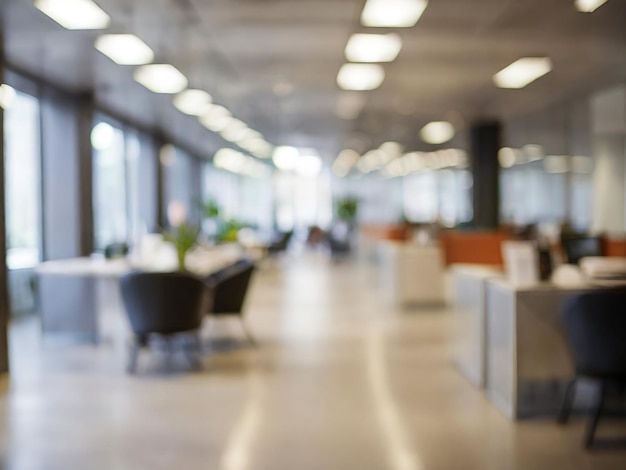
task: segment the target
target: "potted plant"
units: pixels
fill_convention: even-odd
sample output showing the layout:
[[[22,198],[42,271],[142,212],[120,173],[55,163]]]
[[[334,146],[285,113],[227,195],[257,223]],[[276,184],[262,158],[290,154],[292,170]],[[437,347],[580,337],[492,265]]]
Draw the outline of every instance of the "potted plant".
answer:
[[[182,223],[171,231],[165,234],[164,235],[164,239],[170,242],[174,245],[176,250],[179,268],[181,271],[185,271],[185,258],[188,251],[195,247],[198,243],[199,228],[186,223]]]
[[[337,201],[336,208],[338,218],[343,222],[351,229],[356,225],[358,210],[359,200],[353,197],[345,197]]]

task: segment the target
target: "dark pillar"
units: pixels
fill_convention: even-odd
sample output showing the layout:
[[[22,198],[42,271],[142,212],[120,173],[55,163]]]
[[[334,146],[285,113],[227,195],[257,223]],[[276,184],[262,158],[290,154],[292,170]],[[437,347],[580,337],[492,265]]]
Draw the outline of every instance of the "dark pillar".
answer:
[[[93,127],[94,117],[94,98],[92,94],[85,94],[79,96],[76,101],[77,105],[78,131],[77,139],[79,163],[79,210],[80,244],[79,252],[81,256],[89,256],[94,250],[93,186],[93,151],[91,143],[91,132]]]
[[[93,249],[92,155],[90,137],[93,118],[93,100],[92,95],[74,96],[43,86],[41,92],[40,110],[41,114],[41,144],[42,150],[43,228],[44,252],[47,260],[61,259],[89,255]]]
[[[485,122],[474,124],[470,130],[470,140],[473,183],[473,194],[474,224],[477,228],[488,229],[498,228],[499,222],[499,171],[498,152],[500,148],[500,137],[501,127],[499,122]]]
[[[9,368],[8,345],[8,328],[9,312],[8,289],[8,272],[6,262],[6,246],[5,205],[4,168],[4,110],[0,105],[0,373],[8,372]],[[3,35],[0,32],[0,84],[4,83],[5,71]]]
[[[165,185],[165,167],[169,158],[169,152],[171,151],[167,146],[165,138],[161,135],[158,135],[156,139],[156,145],[158,150],[157,175],[157,181],[156,208],[157,214],[156,218],[158,227],[162,230],[167,226],[166,216]]]

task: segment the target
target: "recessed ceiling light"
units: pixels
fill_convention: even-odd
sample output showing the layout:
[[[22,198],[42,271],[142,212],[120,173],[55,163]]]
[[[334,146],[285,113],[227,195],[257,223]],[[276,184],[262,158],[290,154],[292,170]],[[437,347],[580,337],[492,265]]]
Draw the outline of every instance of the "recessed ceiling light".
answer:
[[[276,167],[281,170],[287,171],[295,169],[299,158],[299,152],[297,148],[289,146],[279,146],[274,149],[272,159]]]
[[[245,137],[246,131],[248,128],[246,124],[242,121],[238,119],[231,119],[227,126],[219,134],[226,140],[234,143]]]
[[[382,83],[385,76],[384,70],[382,66],[373,64],[344,64],[341,68],[338,75],[337,80],[338,85],[343,89],[348,90],[363,91],[377,89]]]
[[[495,84],[501,88],[520,89],[526,86],[552,70],[552,63],[550,58],[546,57],[529,57],[525,58],[521,58],[494,75],[493,79]]]
[[[402,47],[402,41],[399,35],[392,33],[387,34],[353,34],[349,40],[345,50],[346,59],[352,62],[390,62],[396,59]]]
[[[233,118],[230,112],[225,107],[215,104],[210,106],[209,110],[199,118],[201,124],[208,129],[214,132],[220,132],[225,129]]]
[[[187,80],[185,76],[173,66],[168,64],[152,64],[139,67],[135,72],[133,76],[136,81],[155,93],[170,94],[178,93],[185,89],[187,85]]]
[[[343,149],[339,154],[335,160],[333,164],[332,169],[334,174],[339,177],[343,177],[347,175],[356,162],[359,160],[360,156],[356,151],[349,149]]]
[[[453,138],[455,134],[455,130],[452,124],[446,121],[435,121],[424,126],[420,132],[420,135],[423,141],[430,144],[441,144],[447,142]]]
[[[361,21],[364,26],[375,27],[410,27],[414,26],[422,15],[428,4],[428,0],[367,0],[361,16]]]
[[[176,95],[173,99],[173,105],[182,113],[194,116],[199,116],[207,113],[210,109],[212,102],[212,98],[208,93],[203,90],[195,89],[187,89]]]
[[[97,150],[105,150],[111,147],[113,143],[115,136],[115,131],[113,127],[109,124],[105,122],[100,122],[96,124],[92,130],[90,138],[91,142],[93,148]]]
[[[14,88],[6,84],[0,84],[0,108],[7,109],[11,106],[16,97],[16,92]]]
[[[576,9],[581,12],[590,13],[594,12],[598,8],[606,3],[609,0],[576,0],[575,3]]]
[[[109,34],[98,37],[95,43],[95,48],[107,56],[116,63],[122,65],[141,65],[148,64],[154,60],[154,54],[152,49],[148,46],[139,38],[132,34]]]
[[[106,29],[110,24],[110,16],[91,0],[36,0],[34,5],[38,9],[65,28],[71,30]]]

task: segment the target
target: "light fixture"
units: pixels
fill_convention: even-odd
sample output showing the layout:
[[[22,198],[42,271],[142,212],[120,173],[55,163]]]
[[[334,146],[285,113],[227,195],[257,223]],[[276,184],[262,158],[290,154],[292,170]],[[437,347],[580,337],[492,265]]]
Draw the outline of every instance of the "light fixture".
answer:
[[[16,97],[16,92],[14,88],[9,85],[5,84],[0,84],[0,108],[8,109],[14,101]]]
[[[498,159],[500,167],[505,168],[510,168],[514,166],[517,162],[517,155],[516,150],[508,147],[502,147],[498,152]]]
[[[235,173],[255,177],[261,177],[266,175],[269,170],[267,166],[252,158],[230,148],[222,148],[216,152],[213,161],[214,167]]]
[[[94,126],[91,133],[90,138],[92,146],[95,150],[105,150],[111,147],[113,143],[115,132],[112,126],[105,122],[100,122]]]
[[[428,0],[367,0],[361,16],[361,22],[364,26],[373,27],[410,27],[414,26],[422,15],[428,4]]]
[[[592,13],[601,6],[605,4],[609,0],[576,0],[575,3],[576,9],[581,12],[588,13]]]
[[[219,134],[226,140],[235,143],[245,136],[246,131],[248,128],[246,124],[242,121],[238,119],[231,119],[227,126]]]
[[[523,88],[552,70],[552,62],[550,58],[546,57],[525,57],[514,62],[493,76],[494,83],[499,87],[503,88],[518,89]]]
[[[300,155],[298,149],[294,147],[288,146],[279,146],[274,149],[272,157],[273,162],[278,169],[285,171],[289,171],[295,169],[297,164],[298,159]]]
[[[339,154],[333,163],[332,170],[335,175],[339,177],[343,177],[347,175],[350,171],[356,162],[359,160],[360,156],[357,152],[351,149],[343,149]]]
[[[167,94],[171,94],[178,93],[185,89],[187,85],[187,78],[177,69],[171,65],[167,64],[152,64],[150,65],[143,65],[136,70],[133,76],[136,81],[154,93]]]
[[[344,64],[340,70],[337,78],[337,82],[340,87],[345,90],[363,91],[377,89],[382,83],[385,76],[384,70],[382,66],[374,64]]]
[[[435,121],[428,124],[421,129],[420,134],[423,141],[430,144],[441,144],[447,142],[453,138],[455,134],[455,130],[452,124],[446,121]]]
[[[141,65],[148,64],[154,60],[154,54],[152,49],[148,46],[139,38],[132,34],[107,34],[97,38],[95,42],[95,48],[119,65]]]
[[[225,129],[233,118],[229,110],[222,106],[214,104],[210,106],[209,110],[199,118],[201,124],[208,129],[214,132],[220,132]]]
[[[569,157],[562,155],[551,155],[544,157],[543,162],[544,172],[551,174],[556,174],[565,173],[569,171]]]
[[[35,0],[34,6],[66,29],[73,30],[105,29],[109,26],[110,20],[110,16],[91,0]]]
[[[353,34],[346,45],[345,54],[347,60],[353,62],[366,62],[370,63],[377,62],[390,62],[396,59],[402,47],[402,41],[399,35],[392,33],[387,34]]]
[[[176,95],[173,99],[173,104],[180,112],[193,116],[199,116],[207,113],[210,109],[212,102],[212,97],[205,91],[197,89],[187,89]]]

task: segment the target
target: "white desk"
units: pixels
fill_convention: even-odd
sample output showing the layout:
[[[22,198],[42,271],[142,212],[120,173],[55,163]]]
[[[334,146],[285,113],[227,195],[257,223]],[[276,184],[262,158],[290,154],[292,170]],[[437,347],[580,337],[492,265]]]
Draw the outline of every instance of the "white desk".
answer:
[[[483,265],[469,265],[459,264],[451,266],[452,286],[452,313],[454,317],[451,335],[453,360],[458,369],[471,383],[480,388],[484,388],[486,384],[486,293],[488,280],[502,276],[501,270]]]
[[[145,264],[139,267],[131,265],[127,259],[109,260],[93,258],[76,258],[72,259],[43,262],[37,267],[39,306],[43,332],[74,340],[98,342],[102,338],[103,322],[108,313],[114,313],[118,315],[123,311],[119,286],[119,278],[135,269],[147,271],[174,271],[176,266],[174,257],[174,264],[165,269],[163,263]],[[203,277],[235,262],[241,258],[241,251],[230,247],[223,249],[212,250],[198,249],[188,255],[186,262],[187,269],[199,276]]]
[[[547,283],[529,287],[517,287],[502,279],[487,280],[486,301],[486,388],[488,397],[508,418],[515,419],[536,415],[555,414],[563,395],[564,386],[573,376],[573,370],[561,323],[562,306],[565,298],[597,288],[590,285],[563,287]],[[584,401],[584,393],[579,398]]]
[[[443,255],[439,245],[423,246],[408,242],[381,241],[378,245],[378,252],[380,267],[380,281],[385,295],[395,306],[404,306],[414,304],[443,304],[445,300],[445,283]]]

